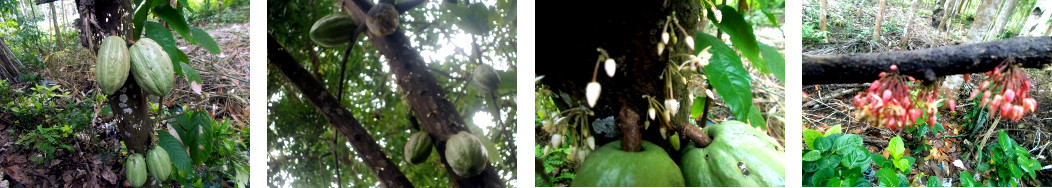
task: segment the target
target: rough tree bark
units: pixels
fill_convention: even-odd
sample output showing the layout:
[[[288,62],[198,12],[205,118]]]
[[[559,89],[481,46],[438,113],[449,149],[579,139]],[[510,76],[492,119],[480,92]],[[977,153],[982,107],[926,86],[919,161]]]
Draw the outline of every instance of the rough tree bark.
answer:
[[[55,10],[55,5],[53,5],[57,2],[50,2],[52,3],[48,3],[50,7],[51,11],[51,16],[53,24],[53,29],[55,32],[56,43],[58,47],[58,51],[64,49],[64,45],[62,39],[61,30],[59,26],[57,21],[58,15]]]
[[[1003,5],[994,25],[993,24],[993,28],[986,37],[984,41],[992,40],[997,38],[1002,32],[1002,31],[1007,24],[1008,20],[1013,13],[1017,0],[1005,0],[1004,5]]]
[[[882,27],[881,27],[885,13],[886,0],[880,0],[879,6],[878,13],[876,17],[876,21],[874,26],[873,28],[874,32],[873,33],[872,40],[878,40],[880,37],[880,35]]]
[[[1052,9],[1052,0],[1037,0],[1034,6],[1030,11],[1028,18],[1023,27],[1019,35],[1029,36],[1033,36],[1048,35],[1048,31],[1041,31],[1047,28],[1052,28],[1048,26],[1048,22],[1052,17],[1052,11],[1049,10]]]
[[[444,151],[446,142],[452,135],[462,131],[469,131],[465,125],[464,121],[452,103],[447,98],[445,91],[429,71],[418,51],[412,48],[410,41],[403,30],[399,29],[394,33],[387,36],[375,36],[370,32],[366,32],[371,44],[388,60],[387,62],[397,79],[397,83],[410,104],[412,113],[420,120],[422,129],[428,132],[432,136],[437,151]],[[485,170],[480,174],[473,177],[463,177],[456,174],[449,165],[445,165],[447,173],[458,187],[504,187],[505,183],[500,178],[492,165],[487,165]],[[341,0],[338,5],[341,9],[350,14],[355,23],[364,23],[367,16],[366,12],[374,5],[370,2],[362,0],[353,1],[348,0]],[[440,157],[444,163],[446,157],[443,152],[439,152]],[[396,7],[400,10],[405,10],[409,7]]]
[[[0,79],[7,80],[13,83],[20,74],[17,67],[23,66],[22,64],[11,50],[3,39],[4,38],[0,38]]]
[[[385,187],[412,187],[411,183],[399,169],[382,150],[382,149],[352,114],[345,108],[341,106],[339,100],[326,90],[322,83],[315,79],[312,74],[301,66],[273,37],[268,35],[268,62],[281,72],[291,83],[296,86],[313,105],[351,144],[357,153]]]
[[[876,53],[824,56],[816,56],[804,55],[802,68],[803,85],[847,83],[867,83],[877,79],[880,72],[887,71],[890,65],[897,65],[900,73],[912,76],[919,80],[930,81],[942,76],[961,74],[987,72],[1007,59],[1013,58],[1015,63],[1028,68],[1045,68],[1052,64],[1052,37],[1024,37],[997,41],[919,50]]]
[[[909,30],[916,11],[917,5],[918,7],[919,1],[917,0],[913,0],[911,4],[909,12],[909,16],[907,16],[905,20],[906,24],[904,28],[903,29],[903,33],[901,37],[899,42],[899,46],[903,49],[907,49],[908,46]]]
[[[152,144],[151,136],[153,133],[155,123],[149,118],[147,111],[146,95],[137,85],[133,77],[128,77],[125,85],[116,92],[107,96],[108,103],[114,111],[119,130],[118,135],[131,153],[145,153]],[[95,33],[100,35],[92,36],[80,36],[95,38],[91,41],[100,41],[106,35],[114,35],[121,36],[125,39],[130,38],[124,34],[132,28],[124,16],[131,8],[127,0],[117,1],[76,0],[80,13],[82,13],[80,19],[88,22],[97,23],[97,27],[80,28],[93,31],[82,31],[82,33]],[[98,45],[93,45],[92,52],[98,51]]]
[[[975,14],[975,19],[965,38],[965,43],[973,43],[982,41],[984,36],[988,32],[992,29],[993,22],[996,15],[999,7],[997,3],[999,0],[984,0],[979,6],[977,11]]]
[[[829,0],[820,0],[820,31],[825,32],[827,32],[827,5],[827,1]],[[828,43],[829,39],[829,34],[827,33],[824,38]]]
[[[648,1],[634,1],[630,3],[594,3],[587,7],[567,6],[550,6],[550,12],[559,12],[568,14],[549,14],[549,17],[539,17],[537,21],[558,29],[537,30],[537,35],[543,37],[568,37],[574,40],[554,40],[538,41],[537,54],[545,54],[537,57],[537,65],[536,74],[545,76],[539,81],[556,93],[564,93],[569,99],[561,99],[575,102],[575,104],[555,103],[561,109],[568,109],[585,105],[585,86],[591,81],[598,55],[597,48],[605,49],[617,62],[616,75],[611,78],[600,72],[596,81],[601,84],[602,89],[596,104],[591,109],[596,114],[591,118],[605,118],[614,116],[622,126],[622,120],[631,118],[619,115],[623,107],[636,112],[647,112],[649,100],[641,96],[647,95],[662,101],[670,95],[665,82],[660,78],[669,61],[682,62],[681,58],[667,58],[676,55],[682,56],[693,52],[682,42],[686,37],[670,23],[670,35],[678,35],[679,43],[669,44],[660,56],[657,52],[657,44],[662,42],[661,33],[666,19],[674,10],[686,32],[693,35],[694,29],[699,25],[700,1]],[[689,125],[686,121],[689,117],[690,105],[685,84],[674,78],[672,96],[681,103],[679,113],[672,116],[672,125],[677,126]],[[661,137],[658,127],[665,122],[660,120],[652,121],[649,129],[639,129],[643,139],[666,148],[672,148],[670,143]],[[595,136],[597,147],[621,137]],[[643,125],[648,118],[638,118],[635,125]],[[674,160],[678,159],[677,151],[668,149]],[[669,129],[670,133],[679,129]]]

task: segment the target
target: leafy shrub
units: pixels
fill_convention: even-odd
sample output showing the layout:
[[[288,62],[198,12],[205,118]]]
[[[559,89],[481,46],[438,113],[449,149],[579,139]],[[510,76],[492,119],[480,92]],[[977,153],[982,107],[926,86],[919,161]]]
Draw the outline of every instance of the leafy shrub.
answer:
[[[1041,169],[1041,164],[1035,158],[1031,158],[1029,152],[1006,134],[1004,130],[998,132],[998,142],[988,145],[985,152],[980,153],[979,162],[977,169],[980,172],[985,172],[990,179],[985,182],[987,186],[1008,187],[1013,187],[1018,186],[1019,182],[1024,179],[1032,179],[1036,178],[1035,171]],[[965,178],[962,171],[962,186],[964,186]]]
[[[876,176],[880,187],[904,187],[909,186],[909,182],[907,176],[912,169],[913,164],[915,163],[916,159],[912,157],[904,156],[905,148],[901,138],[897,136],[890,140],[886,150],[890,155],[886,158],[879,154],[871,154],[871,157],[876,164],[882,168],[876,172]]]
[[[803,174],[804,186],[858,187],[863,186],[867,187],[871,185],[868,180],[864,178],[863,172],[868,170],[872,161],[869,151],[863,147],[863,141],[860,136],[853,134],[841,135],[840,126],[835,126],[829,130],[824,134],[815,130],[808,129],[803,132],[805,143],[807,147],[802,153],[804,176]]]

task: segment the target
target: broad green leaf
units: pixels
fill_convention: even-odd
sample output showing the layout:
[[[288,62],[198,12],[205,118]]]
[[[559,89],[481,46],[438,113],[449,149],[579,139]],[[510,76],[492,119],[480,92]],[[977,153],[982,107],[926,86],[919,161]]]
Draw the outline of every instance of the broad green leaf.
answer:
[[[1023,173],[1019,166],[1011,165],[1007,167],[1010,171],[1013,178],[1014,177],[1018,178],[1022,177]],[[1014,164],[1014,162],[1010,163],[1008,164]]]
[[[963,187],[975,187],[978,185],[974,180],[972,174],[966,171],[961,171],[959,175],[960,180],[962,188]]]
[[[809,129],[805,129],[802,133],[805,144],[808,148],[813,150],[816,149],[814,145],[816,139],[821,137],[823,136],[821,132],[815,130]]]
[[[185,8],[191,12],[195,12],[194,11],[190,6],[190,5],[187,0],[179,0],[179,2],[182,8]]]
[[[834,176],[834,170],[831,168],[825,168],[818,170],[811,178],[811,183],[815,185],[825,185],[825,184],[828,180]]]
[[[767,126],[764,118],[759,110],[755,105],[749,105],[750,109],[751,109],[749,114],[748,115],[749,124],[751,124],[753,128],[754,127],[758,127],[766,130]]]
[[[189,84],[190,83],[195,82],[198,84],[203,84],[203,83],[198,74],[196,70],[191,66],[185,63],[179,63],[179,64],[183,72],[182,73],[187,79]]]
[[[196,44],[190,30],[189,25],[185,19],[181,12],[168,5],[156,6],[153,10],[154,14],[163,20],[177,33],[185,40],[192,44]]]
[[[907,177],[903,174],[901,173],[896,173],[896,177],[898,177],[899,181],[899,187],[908,187],[909,185],[909,181]]]
[[[841,182],[844,181],[836,177],[832,177],[834,178],[830,178],[826,183],[826,187],[841,187]]]
[[[822,137],[817,139],[815,145],[816,149],[824,152],[829,151],[831,151],[833,143],[833,140],[828,137]]]
[[[502,78],[500,84],[499,88],[496,90],[499,92],[505,92],[516,91],[517,87],[516,76],[517,71],[509,70],[497,70],[499,77]]]
[[[221,52],[219,47],[212,37],[205,31],[199,28],[191,27],[192,34],[197,44],[213,54],[220,54]]]
[[[165,130],[157,130],[156,132],[159,138],[158,145],[166,150],[169,155],[170,160],[175,167],[180,171],[189,173],[193,171],[191,164],[191,160],[183,146],[183,143],[180,142]]]
[[[1008,151],[1013,148],[1009,140],[1011,139],[1006,133],[1004,130],[1000,130],[998,134],[998,138],[999,144],[1003,150]]]
[[[455,22],[455,25],[466,32],[477,35],[483,35],[489,32],[493,28],[492,23],[489,18],[490,12],[487,6],[483,4],[476,3],[469,5],[458,4],[452,5],[445,5],[459,20]]]
[[[824,135],[827,136],[834,134],[841,133],[842,133],[842,125],[838,125],[831,127],[826,131]]]
[[[862,165],[868,165],[868,154],[865,149],[859,146],[855,146],[853,147],[849,147],[845,149],[838,151],[840,155],[842,155],[841,161],[841,165],[847,168],[852,168],[865,167]]]
[[[750,80],[750,76],[741,64],[740,57],[731,49],[719,39],[713,36],[703,32],[697,32],[695,42],[697,51],[704,49],[708,46],[712,46],[709,51],[712,55],[709,65],[703,68],[705,74],[715,90],[724,101],[733,113],[736,118],[743,119],[748,118],[751,110],[752,102],[752,96]]]
[[[905,149],[902,141],[900,137],[896,136],[889,141],[889,145],[887,147],[887,151],[888,149],[890,155],[894,157],[890,158],[893,159],[897,160],[901,158]]]
[[[773,74],[781,81],[785,84],[785,62],[784,58],[780,52],[775,48],[762,43],[758,43],[759,45],[760,52],[767,66],[768,70]]]
[[[203,113],[199,113],[199,114],[195,116],[196,122],[202,122],[196,125],[190,125],[197,129],[196,133],[198,134],[198,139],[194,146],[190,146],[190,150],[191,157],[195,164],[203,164],[209,159],[210,155],[213,150],[214,143],[212,137],[212,121],[210,117]]]
[[[808,152],[802,157],[803,161],[811,162],[816,161],[821,158],[821,152],[816,150],[811,150]]]
[[[903,172],[909,172],[910,166],[911,165],[907,159],[898,159],[894,164],[896,168]]]
[[[722,14],[722,19],[719,23],[715,23],[717,20],[712,20],[718,27],[730,36],[731,41],[735,48],[741,51],[742,55],[747,58],[754,67],[764,73],[771,73],[764,61],[759,54],[759,47],[757,43],[756,38],[753,32],[752,24],[748,23],[741,14],[740,14],[732,7],[725,5],[716,5]],[[708,14],[714,14],[713,12],[709,11]]]
[[[701,116],[705,109],[704,105],[705,101],[708,98],[701,96],[696,96],[693,103],[691,107],[691,115],[692,119],[698,119],[699,116]],[[699,122],[699,124],[703,124],[703,122]]]
[[[180,50],[176,47],[176,42],[170,30],[166,29],[161,23],[150,21],[145,22],[146,33],[146,37],[157,42],[168,55],[173,65],[173,71],[178,74],[182,75],[183,73],[181,65],[182,62],[189,63],[189,60],[185,61],[178,55],[182,54],[185,58],[185,54]]]
[[[826,169],[825,168],[833,169],[840,165],[841,157],[838,155],[827,155],[829,156],[823,158],[819,160],[818,165],[819,169],[820,168]]]
[[[935,176],[929,176],[927,183],[927,187],[942,187],[939,178]]]
[[[881,166],[882,167],[886,165],[885,163],[887,163],[887,159],[882,156],[881,154],[877,153],[872,153],[874,154],[870,154],[870,157],[877,166]]]
[[[885,168],[881,169],[877,172],[876,177],[878,181],[879,186],[884,187],[898,187],[899,185],[899,179],[895,170],[888,168]]]
[[[847,134],[849,135],[844,135],[839,137],[835,142],[835,147],[837,151],[841,150],[845,148],[852,148],[862,146],[863,142],[862,138],[860,136],[853,134]]]
[[[133,23],[134,27],[132,36],[132,39],[138,40],[141,35],[145,25],[144,24],[147,19],[151,9],[155,6],[155,2],[160,0],[143,0],[141,4],[137,8],[134,14],[133,19]]]

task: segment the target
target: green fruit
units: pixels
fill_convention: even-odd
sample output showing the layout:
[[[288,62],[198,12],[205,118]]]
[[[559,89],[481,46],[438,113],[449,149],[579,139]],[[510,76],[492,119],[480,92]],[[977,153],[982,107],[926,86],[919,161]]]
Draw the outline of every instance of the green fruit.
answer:
[[[681,167],[688,186],[715,187],[780,187],[785,186],[784,177],[785,171],[782,163],[783,151],[778,151],[773,143],[765,133],[761,132],[747,124],[736,121],[726,121],[716,125],[710,125],[702,130],[713,138],[712,143],[705,148],[698,148],[693,144],[686,144],[683,157],[681,163]]]
[[[107,36],[102,42],[97,55],[95,72],[97,81],[104,94],[108,95],[112,94],[124,85],[130,70],[130,54],[123,38],[116,36]]]
[[[646,141],[642,141],[642,150],[637,152],[628,152],[621,150],[621,141],[615,141],[602,146],[592,152],[584,162],[577,170],[577,175],[570,186],[599,187],[623,187],[642,186],[665,187],[679,187],[684,186],[684,180],[679,168],[661,147]]]
[[[391,34],[395,32],[399,27],[399,15],[397,11],[394,6],[388,3],[377,3],[374,7],[370,9],[368,13],[369,17],[366,23],[368,26],[369,30],[373,35],[380,36],[386,36]]]
[[[352,34],[351,32],[357,27],[350,16],[344,13],[334,13],[317,20],[313,25],[310,31],[309,36],[311,40],[320,45],[326,47],[332,47],[347,43],[351,40]]]
[[[162,47],[152,40],[148,38],[142,38],[130,48],[131,56],[131,72],[140,87],[149,94],[163,96],[169,92],[174,80],[174,75],[173,66],[169,57]]]
[[[405,160],[411,164],[418,164],[423,162],[429,157],[432,150],[432,142],[430,136],[425,132],[419,132],[412,135],[407,142],[405,146],[404,151]]]
[[[465,177],[472,177],[482,172],[488,164],[487,154],[479,138],[465,131],[462,131],[450,137],[448,141],[446,142],[445,155],[447,162],[452,168],[457,175]]]
[[[125,167],[125,171],[127,178],[128,182],[134,187],[140,187],[146,182],[147,176],[147,171],[143,156],[140,154],[133,154],[126,160]]]
[[[499,86],[501,79],[495,69],[488,65],[484,64],[479,64],[474,70],[472,74],[472,80],[473,84],[482,92],[489,93],[495,91]]]
[[[159,180],[163,182],[167,180],[171,173],[171,166],[172,164],[169,159],[169,156],[165,149],[164,149],[159,146],[155,146],[155,148],[148,151],[146,160],[150,175]]]

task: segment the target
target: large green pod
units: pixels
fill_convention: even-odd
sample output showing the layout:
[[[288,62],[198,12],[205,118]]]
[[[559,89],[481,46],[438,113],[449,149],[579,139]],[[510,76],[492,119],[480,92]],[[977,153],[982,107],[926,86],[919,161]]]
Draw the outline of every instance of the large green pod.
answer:
[[[95,71],[97,81],[104,94],[108,95],[112,94],[124,85],[130,70],[130,53],[123,38],[116,36],[107,36],[102,42],[99,48],[97,55]]]
[[[149,94],[163,96],[169,92],[174,80],[174,75],[173,66],[168,55],[159,44],[148,38],[143,38],[138,41],[130,48],[131,58],[131,73],[140,87]]]
[[[172,163],[170,162],[168,154],[165,149],[159,146],[155,146],[155,148],[148,151],[146,160],[148,169],[150,173],[150,175],[162,182],[167,180],[171,173],[171,167]]]
[[[432,149],[432,142],[430,137],[427,132],[420,131],[422,132],[415,133],[411,135],[404,148],[404,154],[405,160],[411,164],[418,164],[423,162],[430,156]]]
[[[335,13],[326,16],[318,20],[313,24],[309,34],[310,39],[321,46],[328,47],[332,47],[348,43],[351,39],[352,35],[352,31],[356,29],[357,25],[353,21],[351,17],[345,13]]]
[[[646,141],[642,142],[642,151],[634,152],[628,152],[621,150],[621,141],[614,141],[603,146],[592,152],[578,169],[577,175],[570,186],[599,187],[630,187],[641,186],[664,187],[679,187],[684,186],[684,180],[679,168],[661,147]]]
[[[785,171],[782,163],[784,152],[776,149],[774,144],[765,133],[761,132],[747,124],[736,121],[727,121],[722,123],[708,126],[702,130],[713,139],[711,144],[704,148],[698,148],[693,144],[687,144],[681,163],[681,167],[688,186],[713,187],[785,187],[784,175]]]
[[[461,131],[447,139],[445,147],[445,158],[456,174],[465,177],[472,177],[479,174],[484,170],[488,163],[487,152],[483,146],[481,141],[477,137],[470,133],[465,131]]]
[[[125,167],[125,173],[129,184],[134,187],[141,187],[146,182],[147,176],[147,168],[142,155],[137,153],[132,155],[126,160]]]

